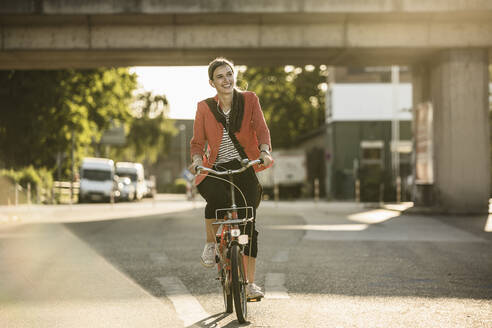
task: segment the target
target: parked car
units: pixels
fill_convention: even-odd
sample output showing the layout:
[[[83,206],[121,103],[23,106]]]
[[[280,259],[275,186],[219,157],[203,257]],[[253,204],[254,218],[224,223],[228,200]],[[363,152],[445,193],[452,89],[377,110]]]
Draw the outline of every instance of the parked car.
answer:
[[[144,170],[142,164],[138,163],[126,162],[117,162],[116,165],[116,174],[120,177],[127,177],[131,180],[131,184],[135,187],[135,199],[140,200],[143,198],[147,188],[144,181]]]
[[[146,191],[144,197],[149,198],[154,198],[154,197],[156,193],[155,179],[152,179],[152,177],[149,179],[145,179]]]
[[[118,196],[117,193],[118,189],[114,179],[114,175],[115,169],[113,160],[105,158],[92,158],[88,157],[83,159],[80,169],[80,179],[79,202],[81,203],[89,201],[106,201],[108,202]]]

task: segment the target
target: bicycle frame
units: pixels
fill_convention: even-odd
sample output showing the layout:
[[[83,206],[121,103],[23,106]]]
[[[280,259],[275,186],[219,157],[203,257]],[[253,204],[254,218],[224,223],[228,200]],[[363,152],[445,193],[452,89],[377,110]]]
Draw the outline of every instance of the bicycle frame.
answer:
[[[249,244],[250,236],[241,233],[240,226],[248,223],[254,220],[252,206],[238,207],[236,204],[235,187],[240,191],[246,205],[246,200],[240,189],[234,185],[233,179],[233,175],[244,171],[253,165],[262,163],[261,160],[250,161],[246,159],[241,162],[242,168],[234,170],[218,171],[200,166],[197,167],[197,171],[206,171],[220,176],[227,175],[229,176],[231,199],[231,207],[227,208],[217,209],[215,214],[216,220],[212,225],[219,226],[216,236],[216,248],[219,254],[216,259],[217,265],[218,275],[217,279],[221,281],[223,288],[224,300],[226,307],[226,312],[232,312],[232,291],[231,286],[241,284],[241,301],[236,301],[238,297],[234,291],[234,301],[239,322],[245,322],[247,314],[247,299],[244,291],[248,282],[243,257],[244,245]],[[238,211],[246,210],[246,218],[242,219],[238,219]],[[244,279],[237,279],[242,274]],[[220,215],[223,211],[227,215]],[[238,310],[238,303],[242,304]],[[238,256],[238,248],[240,253]],[[233,268],[234,265],[238,268]],[[248,265],[248,271],[250,266]]]
[[[215,215],[216,221],[213,225],[222,225],[221,242],[224,236],[224,232],[229,230],[232,224],[236,225],[245,224],[248,222],[253,220],[253,207],[251,206],[242,207],[238,208],[236,204],[236,199],[234,190],[235,186],[233,180],[234,174],[240,173],[252,166],[256,164],[261,164],[262,160],[258,159],[250,162],[247,158],[241,161],[242,168],[232,170],[218,171],[201,166],[196,167],[196,171],[205,171],[219,176],[223,176],[227,175],[229,177],[231,200],[231,207],[229,208],[217,209]],[[247,219],[238,220],[238,210],[246,210],[246,217],[248,217],[248,213],[251,213],[251,217]],[[237,242],[240,235],[238,232],[234,232],[231,237],[232,237],[228,245],[229,248],[232,242]],[[219,212],[225,212],[227,213],[225,221],[218,222],[219,218],[223,217]],[[245,245],[248,241],[247,239],[245,243],[242,237],[238,245]],[[246,204],[246,200],[240,189],[238,189],[244,199],[244,203]]]

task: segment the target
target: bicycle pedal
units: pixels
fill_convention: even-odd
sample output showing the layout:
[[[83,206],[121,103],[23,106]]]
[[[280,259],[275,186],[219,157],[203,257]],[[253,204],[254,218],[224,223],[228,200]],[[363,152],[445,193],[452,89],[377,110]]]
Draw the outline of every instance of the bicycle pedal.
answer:
[[[249,298],[248,297],[247,302],[259,302],[261,301],[263,297],[257,297],[255,298]]]

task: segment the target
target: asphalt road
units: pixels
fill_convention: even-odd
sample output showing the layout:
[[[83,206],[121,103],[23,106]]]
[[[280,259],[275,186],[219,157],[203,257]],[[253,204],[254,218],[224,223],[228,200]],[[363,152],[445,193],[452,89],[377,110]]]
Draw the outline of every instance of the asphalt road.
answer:
[[[226,316],[215,270],[202,268],[199,259],[204,243],[203,202],[192,203],[179,199],[162,198],[154,202],[108,205],[81,205],[17,210],[4,209],[0,219],[0,327],[238,327],[492,327],[492,232],[482,231],[487,217],[439,217],[408,215],[390,209],[368,209],[353,203],[264,202],[257,213],[260,235],[257,283],[265,289],[266,297],[260,303],[249,303],[249,323],[239,326],[233,313]]]

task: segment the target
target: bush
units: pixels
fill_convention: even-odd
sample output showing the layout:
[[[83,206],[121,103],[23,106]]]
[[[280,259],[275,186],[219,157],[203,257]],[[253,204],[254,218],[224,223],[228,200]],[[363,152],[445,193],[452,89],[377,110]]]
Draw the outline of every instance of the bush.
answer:
[[[179,178],[174,181],[174,184],[172,188],[172,193],[182,193],[182,194],[186,193],[187,185],[187,183],[185,179]]]
[[[36,169],[32,166],[30,166],[16,171],[12,169],[8,170],[0,170],[0,177],[5,177],[13,185],[16,183],[20,185],[24,190],[25,195],[29,182],[31,186],[31,192],[32,198],[37,197],[41,201],[45,201],[44,197],[49,194],[53,185],[53,179],[50,171],[45,168]]]

